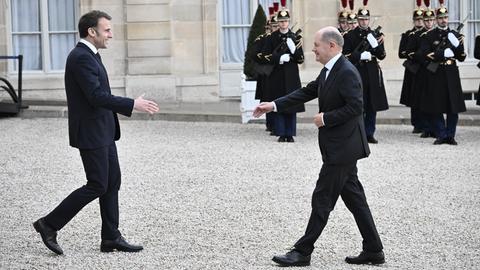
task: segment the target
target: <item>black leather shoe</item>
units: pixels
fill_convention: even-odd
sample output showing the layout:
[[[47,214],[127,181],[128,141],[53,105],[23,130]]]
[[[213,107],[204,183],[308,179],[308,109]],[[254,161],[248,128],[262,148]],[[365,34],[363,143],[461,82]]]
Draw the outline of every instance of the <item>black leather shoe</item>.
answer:
[[[287,138],[283,136],[281,136],[278,138],[278,142],[286,142],[287,140]]]
[[[289,142],[294,142],[294,138],[291,136],[287,137],[286,136],[286,141]]]
[[[436,145],[440,145],[446,143],[446,138],[437,138],[434,142],[433,144]]]
[[[414,134],[422,133],[422,130],[418,128],[414,127],[412,131],[413,135]]]
[[[310,264],[311,257],[310,255],[306,256],[302,255],[299,251],[293,250],[288,252],[284,255],[278,255],[273,257],[272,260],[277,263],[281,266],[309,266]]]
[[[272,136],[276,136],[275,132],[276,131],[272,130],[269,135]]]
[[[350,264],[372,264],[376,265],[385,263],[385,259],[383,251],[377,252],[369,252],[363,251],[357,256],[352,256],[346,257],[345,261]]]
[[[46,246],[49,249],[55,253],[59,255],[63,254],[63,250],[62,249],[57,242],[56,238],[57,236],[57,232],[49,227],[41,217],[40,219],[34,222],[33,226],[38,233],[40,233],[43,242]]]
[[[458,145],[458,144],[454,138],[452,137],[447,137],[445,140],[446,143],[452,145]]]
[[[376,144],[379,142],[372,136],[367,136],[367,139],[368,143]]]
[[[144,249],[142,248],[144,247],[137,245],[132,245],[126,242],[126,240],[121,236],[114,240],[102,240],[100,248],[101,252],[113,252],[114,250],[126,252],[138,252]]]

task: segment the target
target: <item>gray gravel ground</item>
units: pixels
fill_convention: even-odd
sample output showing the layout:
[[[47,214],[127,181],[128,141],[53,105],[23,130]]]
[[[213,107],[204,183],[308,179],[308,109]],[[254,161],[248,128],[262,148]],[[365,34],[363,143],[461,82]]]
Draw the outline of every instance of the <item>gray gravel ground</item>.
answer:
[[[43,245],[31,222],[47,213],[74,189],[86,183],[78,151],[68,146],[66,119],[0,119],[0,269],[278,269],[271,261],[272,255],[285,252],[304,232],[310,210],[310,199],[321,163],[315,129],[312,124],[299,124],[296,144],[278,143],[264,131],[264,126],[259,124],[204,123],[149,121],[122,121],[123,136],[118,145],[123,176],[120,197],[120,229],[129,241],[144,244],[145,250],[137,254],[99,253],[100,233],[99,207],[96,201],[87,206],[59,234],[58,240],[65,252],[65,256],[55,256]],[[361,250],[361,239],[352,216],[340,200],[331,215],[328,225],[316,245],[310,269],[480,269],[480,214],[480,127],[459,127],[457,133],[458,146],[434,146],[431,139],[421,139],[412,134],[410,126],[379,126],[376,136],[381,143],[371,146],[372,156],[359,162],[359,174],[385,247],[387,263],[382,266],[350,266],[343,261],[345,256],[355,254]]]

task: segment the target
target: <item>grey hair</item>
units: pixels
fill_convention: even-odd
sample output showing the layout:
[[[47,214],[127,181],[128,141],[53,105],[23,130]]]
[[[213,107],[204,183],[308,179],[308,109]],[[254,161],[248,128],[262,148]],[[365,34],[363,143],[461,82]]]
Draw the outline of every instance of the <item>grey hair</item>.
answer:
[[[333,27],[327,27],[329,28],[325,28],[323,32],[322,30],[321,40],[324,42],[333,42],[339,46],[339,47],[343,47],[344,43],[344,39],[343,37],[337,29]]]

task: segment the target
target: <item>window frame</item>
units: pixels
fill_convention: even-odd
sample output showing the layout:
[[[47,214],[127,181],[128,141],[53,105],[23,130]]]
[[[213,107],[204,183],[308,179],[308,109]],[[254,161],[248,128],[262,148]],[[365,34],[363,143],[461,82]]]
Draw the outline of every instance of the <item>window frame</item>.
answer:
[[[219,1],[218,16],[221,19],[219,25],[219,30],[220,35],[219,44],[219,57],[220,69],[237,69],[243,67],[243,62],[223,62],[224,46],[224,34],[223,30],[226,28],[245,28],[249,29],[252,24],[239,24],[225,25],[223,21],[223,1]],[[254,6],[255,8],[258,4],[258,0],[249,0],[250,8],[250,19],[252,19],[255,14]]]
[[[75,43],[79,41],[78,30],[78,24],[74,24],[75,29],[70,31],[50,31],[49,26],[48,0],[39,0],[40,18],[40,32],[20,32],[17,34],[40,34],[42,68],[38,70],[29,70],[23,69],[21,73],[37,75],[46,74],[60,74],[64,73],[64,69],[52,69],[51,56],[51,51],[50,36],[53,34],[75,34]],[[13,55],[14,51],[13,36],[18,33],[13,32],[12,13],[11,0],[6,0],[6,18],[7,50],[7,55]],[[74,0],[74,10],[75,16],[74,21],[77,22],[79,18],[80,6],[80,0]],[[7,69],[9,74],[17,74],[19,70],[16,70],[13,62],[9,61]]]
[[[239,63],[231,62],[223,62],[224,45],[224,41],[223,28],[245,28],[249,29],[251,25],[253,19],[255,15],[256,10],[260,0],[250,0],[250,16],[251,22],[247,25],[223,25],[223,1],[219,1],[219,6],[217,16],[217,18],[221,18],[219,25],[218,30],[220,34],[219,43],[219,57],[220,69],[234,69],[243,68],[244,62],[237,62]],[[290,4],[290,11],[292,15],[293,5],[292,0],[287,0],[287,8]],[[268,7],[263,7],[267,17],[268,19]]]

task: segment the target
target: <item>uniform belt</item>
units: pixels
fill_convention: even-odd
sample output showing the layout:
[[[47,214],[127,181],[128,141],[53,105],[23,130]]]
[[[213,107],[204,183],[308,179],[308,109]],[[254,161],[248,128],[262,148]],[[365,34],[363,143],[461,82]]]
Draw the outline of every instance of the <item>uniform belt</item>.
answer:
[[[456,64],[456,61],[454,60],[447,60],[443,62],[438,63],[441,65],[452,65]]]
[[[361,63],[367,63],[372,61],[376,61],[377,60],[375,56],[374,58],[372,55],[371,60],[360,60]]]

